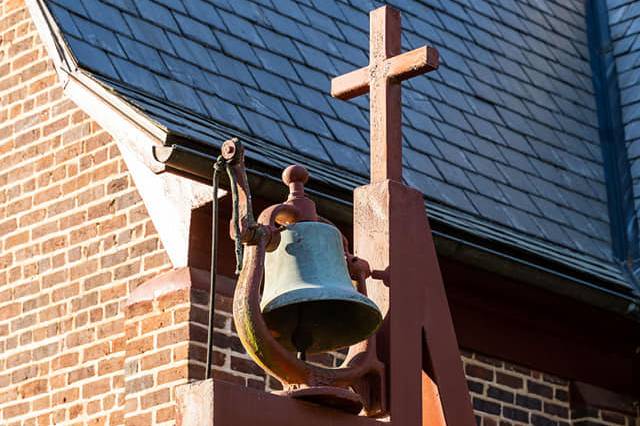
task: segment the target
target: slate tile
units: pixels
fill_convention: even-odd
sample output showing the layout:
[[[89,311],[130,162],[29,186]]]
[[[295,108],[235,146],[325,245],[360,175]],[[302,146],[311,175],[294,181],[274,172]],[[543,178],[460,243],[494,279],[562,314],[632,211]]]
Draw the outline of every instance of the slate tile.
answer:
[[[410,170],[405,170],[404,177],[411,186],[418,188],[429,188],[425,195],[429,198],[437,198],[447,204],[461,211],[473,214],[477,214],[476,207],[471,202],[468,195],[469,193],[458,187],[432,178],[429,176],[418,173],[414,173]]]
[[[108,30],[101,26],[97,25],[92,22],[79,17],[72,18],[73,19],[82,36],[83,40],[101,49],[115,54],[121,56],[126,56],[120,45],[113,31]]]
[[[409,127],[403,127],[403,133],[404,141],[406,145],[416,150],[426,154],[432,157],[443,158],[442,154],[438,148],[438,146],[445,142],[440,139],[437,139],[424,134]],[[368,141],[366,143],[368,147]]]
[[[69,34],[78,38],[82,37],[79,30],[75,24],[73,19],[70,13],[64,8],[59,6],[54,3],[50,3],[48,7],[55,19],[58,24],[64,33]]]
[[[262,91],[255,90],[251,88],[244,88],[244,89],[248,96],[248,100],[246,106],[266,116],[289,124],[293,124],[293,120],[284,105],[281,99],[267,94]]]
[[[475,188],[470,180],[468,176],[463,169],[456,165],[436,158],[431,159],[435,164],[438,170],[442,175],[448,183],[464,188],[474,191]]]
[[[164,27],[170,30],[174,30],[176,26],[176,23],[170,10],[164,6],[150,0],[136,0],[136,5],[140,13],[138,13],[146,19]]]
[[[352,64],[353,66],[358,67],[367,65],[369,61],[368,54],[366,51],[358,47],[355,47],[349,43],[346,43],[336,40],[333,42],[338,52],[336,56],[340,57],[344,60]]]
[[[476,193],[467,193],[467,195],[483,217],[503,225],[510,226],[512,225],[510,220],[504,209],[502,204],[492,199]]]
[[[500,28],[500,32],[502,33],[504,40],[516,46],[521,49],[526,50],[530,49],[528,45],[518,30],[502,25]],[[528,60],[532,52],[527,52],[527,58]]]
[[[329,138],[333,137],[329,129],[325,124],[321,115],[303,107],[285,101],[284,103],[295,123],[297,125],[310,132]]]
[[[527,212],[521,211],[521,210],[509,207],[505,207],[504,209],[515,228],[521,231],[537,237],[542,237],[543,235],[538,225],[535,221],[533,215]],[[509,407],[505,407],[505,409]]]
[[[444,46],[447,44],[443,42],[441,35],[443,33],[438,29],[426,22],[422,20],[418,19],[413,19],[409,21],[412,28],[418,38],[429,44],[433,43],[439,46]]]
[[[210,55],[211,50],[206,48],[202,45],[172,32],[168,32],[167,35],[175,51],[180,58],[210,71],[216,71],[221,72],[221,69],[216,66]],[[235,70],[233,70],[234,76],[235,74]]]
[[[301,61],[302,57],[290,38],[283,36],[263,27],[257,27],[258,32],[264,41],[268,49],[269,50],[299,61]]]
[[[190,109],[206,116],[207,112],[196,92],[193,88],[172,79],[170,79],[160,76],[156,76],[159,84],[165,94],[167,100],[169,100],[185,108]]]
[[[220,30],[227,30],[220,16],[217,12],[214,6],[202,0],[190,0],[182,2],[186,8],[190,18],[199,20],[203,23],[214,27]]]
[[[136,13],[136,9],[134,4],[132,0],[101,0],[112,5],[122,10],[127,11],[131,13]]]
[[[492,87],[477,80],[473,78],[467,78],[467,81],[470,85],[473,91],[474,96],[480,100],[494,104],[501,102],[497,91]]]
[[[497,182],[507,182],[504,176],[497,167],[494,159],[490,159],[486,157],[467,152],[465,155],[466,157],[472,165],[474,170],[478,173],[488,177]]]
[[[326,115],[335,116],[334,112],[326,99],[326,95],[309,87],[290,82],[289,85],[294,93],[299,103],[306,107],[314,110]]]
[[[286,125],[282,123],[281,128],[288,139],[290,144],[296,152],[299,152],[309,156],[315,158],[325,161],[330,162],[331,160],[317,136],[311,133],[302,130],[296,127]]]
[[[343,143],[345,143],[353,147],[365,151],[369,151],[368,143],[357,128],[344,123],[344,122],[332,119],[328,117],[324,117],[324,120],[335,137],[335,139]]]
[[[477,98],[467,97],[467,100],[471,107],[474,113],[478,116],[499,125],[504,124],[501,118],[497,113],[493,104]]]
[[[496,182],[481,175],[477,174],[478,175],[473,175],[472,183],[473,183],[478,193],[493,199],[503,204],[505,204],[507,200],[498,186]]]
[[[499,148],[502,152],[505,159],[506,158],[508,163],[513,166],[521,170],[533,175],[537,175],[537,170],[533,166],[529,160],[529,157],[506,146],[502,146]]]
[[[524,22],[519,16],[514,13],[499,6],[496,6],[494,9],[501,21],[510,26],[514,28],[520,29],[524,28]]]
[[[576,247],[575,243],[569,237],[560,225],[550,220],[541,217],[535,216],[534,219],[545,236],[549,240],[557,244],[560,244],[571,249],[575,249]]]
[[[342,36],[337,26],[336,27],[335,19],[328,15],[324,14],[324,8],[317,9],[309,8],[311,7],[302,6],[302,9],[306,18],[302,21],[312,23],[312,25],[327,34],[331,35],[332,37],[341,39]]]
[[[498,106],[496,108],[503,120],[507,125],[510,129],[515,129],[528,135],[535,135],[529,124],[528,120],[524,117],[516,113]]]
[[[138,66],[128,60],[120,58],[116,56],[111,56],[111,62],[124,82],[135,88],[144,90],[150,94],[161,97],[163,97],[164,93],[160,87],[156,79],[154,74],[147,69]]]
[[[351,22],[354,26],[363,30],[368,29],[369,25],[369,21],[368,12],[376,7],[375,3],[371,2],[365,2],[369,4],[364,4],[360,5],[361,9],[359,10],[352,6],[355,2],[349,2],[352,4],[348,4],[345,2],[337,2],[338,6],[348,22]]]
[[[335,140],[320,137],[320,140],[334,163],[340,167],[354,172],[362,176],[368,176],[369,172],[368,157],[365,160],[365,154],[341,142],[336,142]]]
[[[528,193],[520,190],[509,185],[499,184],[499,186],[506,198],[508,203],[516,207],[521,210],[536,214],[541,214],[540,210],[538,209],[532,201]]]
[[[229,10],[233,10],[237,14],[253,21],[258,22],[262,25],[269,25],[269,22],[263,12],[264,8],[254,2],[246,0],[226,0],[230,6]],[[267,0],[263,0],[258,3],[265,3],[271,7],[273,7],[272,3]],[[212,0],[216,2],[221,0]]]
[[[118,39],[125,52],[130,60],[142,66],[154,71],[164,74],[168,74],[168,71],[157,50],[152,48],[149,46],[129,38],[129,37],[118,35]]]
[[[225,12],[224,10],[220,10],[218,13],[222,18],[228,29],[228,32],[241,39],[254,45],[265,47],[264,42],[258,34],[255,28],[255,25],[247,20],[230,13]]]
[[[320,91],[324,93],[328,93],[330,89],[330,81],[326,73],[319,72],[305,65],[294,62],[293,65],[300,78],[303,83]]]
[[[346,21],[347,19],[342,11],[338,5],[334,2],[327,2],[323,0],[311,0],[315,8],[332,17],[339,20]]]
[[[250,67],[250,70],[253,75],[255,80],[257,83],[259,88],[275,96],[281,97],[292,101],[296,101],[296,98],[285,80],[277,75],[258,68]]]
[[[507,58],[500,55],[496,55],[496,59],[497,63],[502,70],[508,74],[518,79],[526,82],[528,79],[525,73],[519,64],[512,60]],[[510,58],[514,56],[507,53]]]
[[[104,51],[73,37],[68,37],[67,40],[77,59],[86,67],[107,77],[118,79],[119,75],[118,74],[106,53]]]
[[[437,103],[435,107],[442,117],[446,117],[448,123],[456,126],[468,132],[473,132],[474,130],[465,118],[465,116],[458,110],[441,103]]]
[[[96,1],[82,2],[77,2],[78,4],[82,4],[88,12],[88,16],[95,22],[107,26],[110,30],[128,35],[131,35],[131,31],[126,23],[120,10],[97,0]]]
[[[298,21],[302,21],[303,23],[308,24],[309,22],[306,17],[301,8],[296,1],[288,0],[281,0],[273,3],[276,10],[280,13],[285,15]]]
[[[474,168],[468,160],[466,155],[468,152],[456,146],[449,144],[443,139],[434,139],[434,141],[437,145],[443,159],[448,161],[461,168],[465,169],[469,171],[474,171]]]
[[[179,13],[175,13],[174,16],[183,34],[191,38],[196,41],[215,48],[219,48],[220,44],[211,29],[207,26],[189,17],[183,15]]]
[[[466,119],[471,125],[474,131],[479,135],[499,144],[504,144],[504,141],[498,132],[494,124],[490,122],[485,119],[478,117],[472,114],[465,114]]]
[[[287,36],[288,38],[292,38],[298,40],[303,40],[304,38],[303,32],[298,23],[295,21],[269,9],[262,8],[264,15],[269,23],[271,28],[279,33]],[[266,45],[269,46],[268,42]]]
[[[437,90],[441,98],[450,105],[458,109],[468,112],[472,111],[470,104],[467,100],[468,96],[458,90],[436,82],[432,82],[433,85]]]
[[[221,75],[211,74],[211,79],[208,81],[214,91],[211,92],[215,94],[239,107],[248,104],[249,100],[243,86]]]
[[[437,179],[442,179],[441,174],[437,170],[435,166],[429,156],[423,154],[410,148],[405,148],[403,152],[403,157],[406,159],[408,166],[419,172],[427,174]]]
[[[277,122],[260,114],[248,110],[240,106],[238,108],[253,133],[258,136],[266,139],[282,147],[291,149],[291,147]]]
[[[184,2],[177,2],[174,0],[153,0],[158,3],[162,4],[167,7],[180,12],[187,13],[187,12],[183,3]]]
[[[138,40],[156,48],[175,54],[175,52],[167,37],[166,33],[159,27],[149,22],[137,18],[128,14],[124,14],[125,18],[135,38]]]
[[[89,17],[88,16],[87,12],[82,3],[75,0],[53,0],[52,3],[56,4],[60,7],[85,17]]]
[[[208,81],[202,69],[195,66],[187,62],[166,53],[161,53],[160,55],[165,63],[170,74],[175,80],[196,88],[207,87]]]
[[[260,64],[255,52],[249,44],[233,36],[222,32],[216,31],[215,34],[221,45],[225,53],[231,56],[254,65],[259,66]]]
[[[476,26],[480,27],[498,37],[502,37],[503,35],[501,29],[498,27],[502,27],[502,25],[496,25],[495,20],[487,17],[472,10],[471,11],[470,6],[467,10],[467,14],[471,19]]]
[[[216,96],[211,96],[205,93],[201,92],[197,95],[199,95],[209,115],[215,120],[224,124],[243,131],[248,131],[249,128],[236,106]]]
[[[297,48],[301,52],[306,63],[310,66],[317,69],[336,75],[337,71],[327,55],[321,51],[303,43],[296,43]]]
[[[423,132],[442,138],[443,136],[432,120],[428,116],[417,111],[409,108],[404,108],[404,114],[408,121],[411,126]]]
[[[463,38],[470,39],[472,38],[467,30],[464,22],[446,13],[442,13],[435,11],[437,16],[447,30],[452,32],[458,36]]]
[[[531,199],[540,211],[544,212],[544,217],[545,217],[563,225],[569,226],[571,225],[569,221],[558,204],[543,198],[534,195],[530,195]]]
[[[506,182],[507,182],[514,187],[519,189],[530,194],[540,194],[536,186],[535,187],[533,182],[535,178],[521,171],[510,166],[505,165],[501,163],[496,163],[497,167],[506,178]]]

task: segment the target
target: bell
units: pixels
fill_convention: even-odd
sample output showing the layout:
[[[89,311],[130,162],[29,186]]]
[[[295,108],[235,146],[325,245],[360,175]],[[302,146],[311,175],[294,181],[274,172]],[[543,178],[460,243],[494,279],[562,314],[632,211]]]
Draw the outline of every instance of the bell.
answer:
[[[308,221],[291,224],[280,233],[281,240],[276,250],[266,255],[265,264],[265,277],[261,307],[265,321],[271,332],[279,343],[289,350],[294,350],[300,354],[322,352],[349,346],[365,339],[375,332],[382,322],[381,312],[374,302],[356,290],[349,276],[340,232],[333,226],[319,222]]]

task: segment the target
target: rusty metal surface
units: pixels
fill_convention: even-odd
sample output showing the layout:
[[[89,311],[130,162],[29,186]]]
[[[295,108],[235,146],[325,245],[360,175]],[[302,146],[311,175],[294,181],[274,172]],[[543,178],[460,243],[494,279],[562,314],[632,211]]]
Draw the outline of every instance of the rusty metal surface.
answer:
[[[325,220],[317,217],[314,203],[304,195],[304,184],[308,178],[308,172],[302,166],[290,166],[283,172],[283,182],[289,186],[290,193],[286,202],[269,207],[262,212],[256,223],[251,212],[251,197],[246,178],[242,146],[237,140],[228,140],[223,147],[223,157],[232,167],[228,169],[237,186],[231,188],[235,204],[239,204],[232,220],[232,238],[237,235],[247,248],[247,254],[244,259],[234,295],[233,312],[234,322],[240,339],[249,356],[264,370],[281,381],[291,396],[320,401],[352,411],[361,404],[367,416],[383,416],[386,412],[386,401],[383,391],[385,384],[382,378],[384,368],[376,356],[375,335],[351,347],[345,363],[339,368],[328,368],[311,365],[298,358],[277,341],[267,324],[260,308],[261,288],[264,274],[266,253],[275,250],[280,243],[283,226],[298,222]],[[364,282],[370,271],[367,263],[352,256],[347,252],[345,243],[345,255],[348,261],[349,272],[359,284],[357,289],[364,291]],[[312,387],[311,391],[297,392]]]
[[[368,294],[386,314],[385,323],[378,335],[380,360],[385,364],[390,413],[394,423],[408,426],[427,425],[471,426],[475,424],[461,362],[456,338],[421,193],[402,184],[401,80],[436,69],[438,64],[437,51],[425,47],[400,55],[400,14],[386,5],[370,13],[370,64],[366,71],[359,70],[332,80],[332,95],[345,99],[364,93],[367,86],[370,94],[371,138],[371,183],[354,191],[354,233],[355,255],[368,259],[372,270],[383,271],[382,276],[370,277],[367,283]]]
[[[384,6],[375,10],[370,13],[370,61],[369,66],[332,79],[331,95],[344,100],[369,92],[370,96],[370,124],[371,182],[380,182],[388,179],[402,182],[402,163],[401,140],[401,91],[399,83],[403,80],[437,69],[439,61],[437,49],[424,46],[401,55],[401,32],[400,15],[398,11],[388,6]]]
[[[246,426],[250,425],[273,426],[360,426],[390,425],[374,419],[350,414],[318,405],[288,397],[276,395],[213,379],[184,385],[177,387],[177,407],[179,415],[178,426]],[[198,419],[196,423],[188,423],[184,420]]]

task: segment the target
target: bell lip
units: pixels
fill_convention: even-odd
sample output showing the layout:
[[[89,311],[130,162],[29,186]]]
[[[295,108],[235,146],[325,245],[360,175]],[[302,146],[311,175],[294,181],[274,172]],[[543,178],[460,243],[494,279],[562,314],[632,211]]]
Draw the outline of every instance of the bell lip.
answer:
[[[335,300],[341,302],[355,302],[359,304],[360,308],[368,312],[372,317],[375,316],[375,327],[365,334],[361,335],[359,339],[352,342],[328,347],[323,347],[320,349],[312,347],[307,350],[308,354],[322,353],[346,348],[363,341],[378,332],[384,321],[382,313],[376,303],[364,295],[358,292],[353,293],[349,291],[341,290],[337,292],[333,291],[331,296],[327,294],[322,295],[323,289],[305,283],[307,288],[306,297],[293,297],[282,302],[278,303],[269,303],[261,307],[261,311],[263,315],[268,315],[272,312],[280,308],[284,308],[291,304],[304,303],[322,302]],[[281,342],[289,351],[294,349]],[[313,295],[314,289],[320,295]],[[341,294],[345,296],[341,298],[337,296]],[[314,300],[309,300],[309,295]],[[284,294],[296,291],[292,290]],[[286,299],[281,297],[280,300]],[[302,287],[297,287],[297,290]]]
[[[291,284],[294,289],[283,293],[276,299],[272,300],[265,304],[261,304],[261,309],[262,313],[267,313],[291,304],[298,303],[335,300],[336,301],[349,301],[358,302],[368,307],[377,312],[381,320],[383,315],[377,304],[367,297],[356,290],[351,291],[340,289],[332,288],[330,293],[325,290],[322,286],[312,284],[305,282]],[[297,297],[285,298],[285,296],[291,293],[297,293],[301,288],[306,290],[305,298]],[[312,300],[309,300],[309,295],[313,295]],[[283,299],[286,299],[286,303],[284,303]]]

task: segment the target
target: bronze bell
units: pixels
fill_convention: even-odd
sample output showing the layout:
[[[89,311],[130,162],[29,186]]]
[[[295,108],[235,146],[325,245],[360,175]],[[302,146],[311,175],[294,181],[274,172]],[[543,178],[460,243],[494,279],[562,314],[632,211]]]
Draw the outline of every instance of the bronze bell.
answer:
[[[275,251],[267,253],[265,261],[265,277],[261,307],[265,321],[272,334],[281,345],[300,354],[322,352],[349,346],[365,339],[375,332],[382,322],[382,314],[374,302],[356,290],[349,276],[341,232],[329,223],[318,222],[313,202],[304,195],[303,186],[308,176],[306,170],[288,168],[282,178],[290,187],[290,195],[287,202],[298,207],[304,213],[295,222],[288,224],[280,234],[280,243]]]

